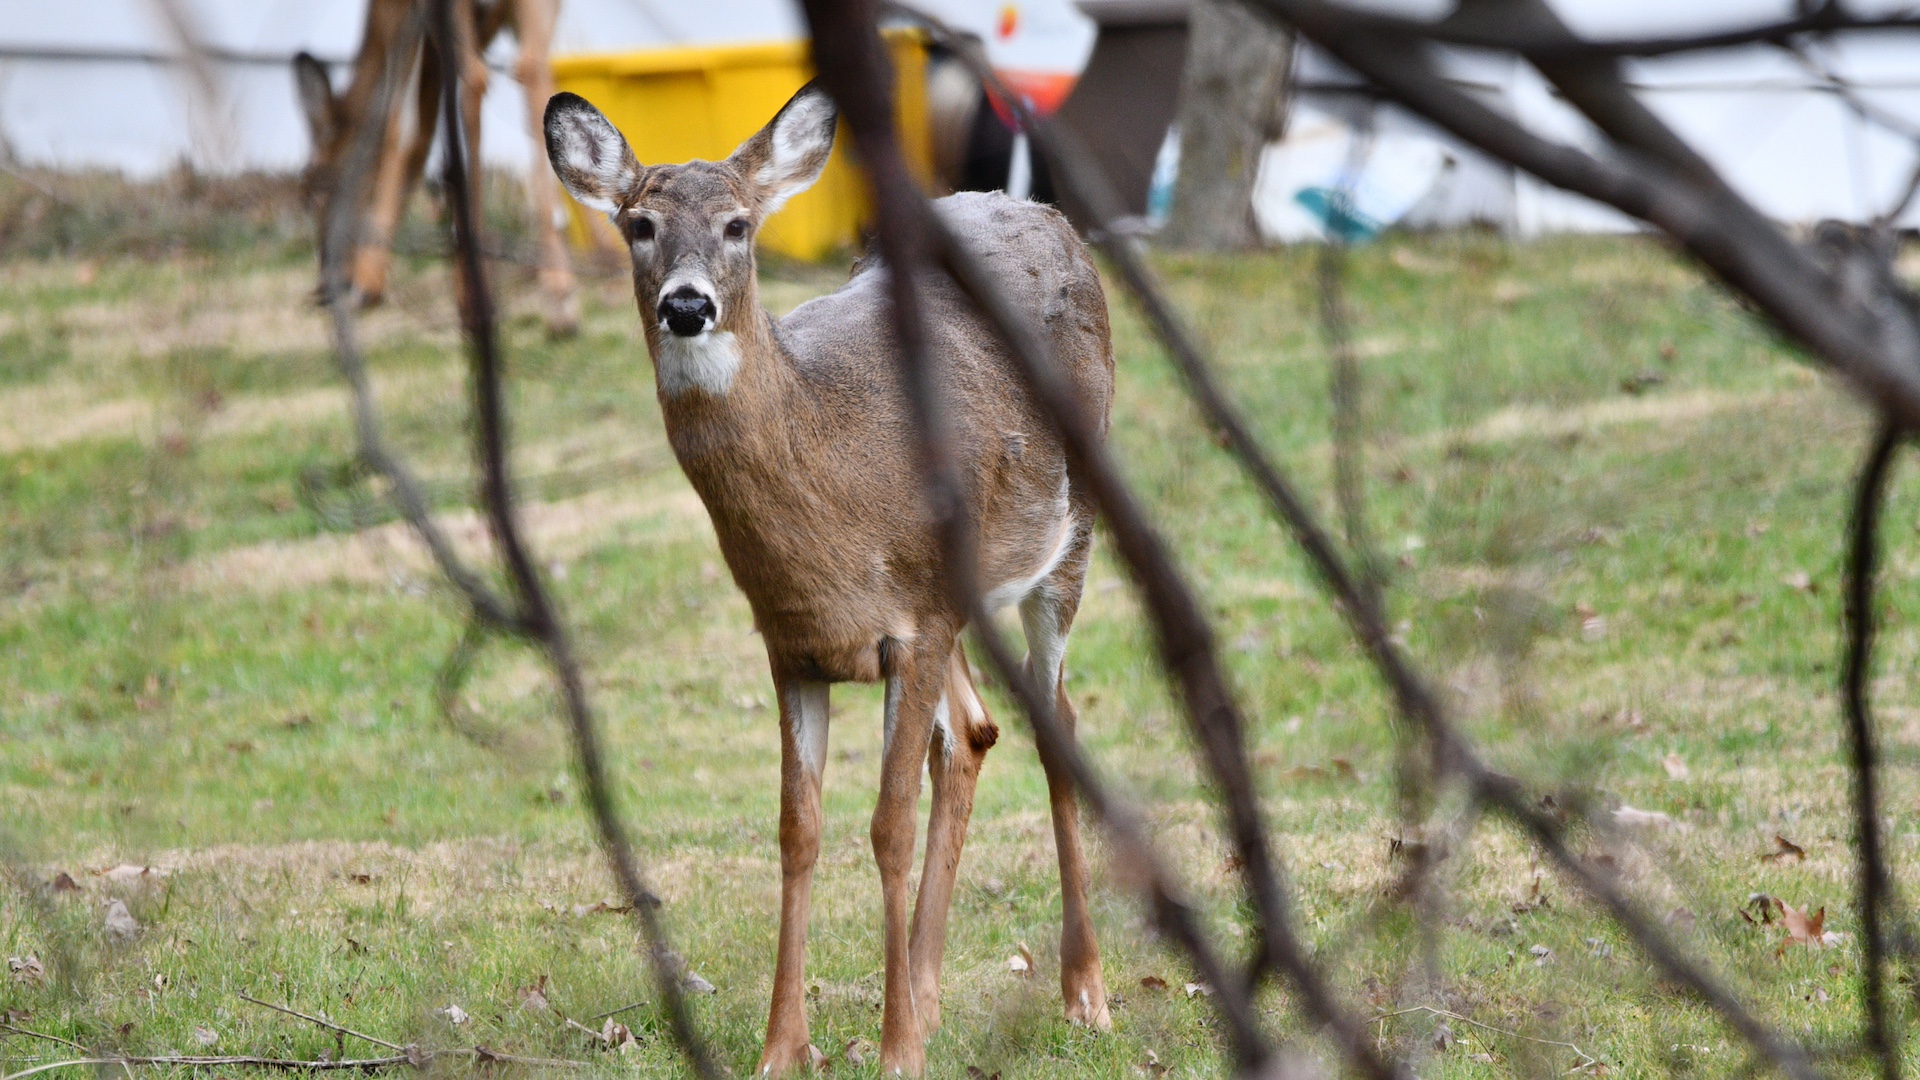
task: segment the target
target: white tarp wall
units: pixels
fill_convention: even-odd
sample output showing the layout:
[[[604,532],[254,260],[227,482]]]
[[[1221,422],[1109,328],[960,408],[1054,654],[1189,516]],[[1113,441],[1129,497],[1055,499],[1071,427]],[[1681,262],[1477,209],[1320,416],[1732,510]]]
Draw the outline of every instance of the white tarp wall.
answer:
[[[159,61],[181,51],[159,0],[0,0],[0,154],[34,165],[112,168],[140,177],[161,173],[184,159],[210,171],[298,169],[307,156],[307,140],[285,59],[300,48],[342,62],[358,47],[364,0],[173,0],[204,44],[229,56],[214,63],[216,93],[196,92],[184,67]],[[1756,48],[1632,64],[1629,73],[1649,104],[1695,144],[1761,209],[1784,220],[1864,219],[1885,206],[1913,168],[1913,145],[1858,118],[1812,74],[1776,50]],[[796,37],[803,28],[790,0],[564,0],[556,53]],[[1612,211],[1544,187],[1444,140],[1457,163],[1408,219],[1430,225],[1489,220],[1524,236],[1551,230],[1627,227]],[[1767,21],[1790,15],[1793,0],[1551,0],[1576,31],[1597,36],[1683,32]],[[1853,81],[1862,96],[1920,129],[1920,34],[1889,34],[1821,52],[1822,63]],[[1590,142],[1592,133],[1529,67],[1507,60],[1456,53],[1452,73],[1485,100],[1551,137]],[[1303,96],[1298,119],[1343,118],[1388,132],[1434,134],[1416,119],[1336,88],[1343,78],[1330,63],[1307,56],[1299,71],[1316,90]],[[497,70],[485,106],[484,156],[490,163],[524,169],[532,159],[519,87]],[[937,0],[929,5],[950,18],[972,11],[990,25],[1003,5],[995,0]],[[1367,6],[1437,16],[1449,5],[1427,0],[1371,0]],[[512,43],[497,44],[493,60],[509,60]],[[1920,207],[1906,221],[1920,225]]]
[[[185,67],[160,61],[182,51],[159,0],[0,0],[0,154],[31,165],[117,169],[133,176],[154,176],[185,160],[210,171],[299,169],[308,157],[308,137],[294,95],[289,58],[302,49],[334,62],[335,86],[344,88],[347,62],[357,50],[365,13],[365,0],[175,0],[200,42],[216,55],[214,100],[196,89]],[[728,41],[790,39],[803,31],[791,0],[564,0],[554,49],[558,53]],[[523,169],[531,161],[524,98],[502,66],[512,57],[513,42],[502,39],[490,56],[496,67],[484,105],[482,152],[489,163]]]
[[[1704,154],[1738,191],[1775,219],[1802,223],[1830,217],[1862,222],[1891,207],[1919,161],[1914,141],[1858,116],[1822,76],[1776,48],[1758,46],[1688,56],[1630,62],[1626,76],[1644,102]],[[1389,134],[1438,138],[1457,163],[1405,221],[1418,225],[1451,225],[1480,220],[1525,236],[1546,232],[1627,229],[1636,225],[1611,209],[1545,185],[1478,155],[1408,114],[1343,89],[1358,82],[1323,55],[1307,50],[1298,69],[1306,86],[1293,118],[1295,132],[1339,121]],[[1552,5],[1580,35],[1592,37],[1649,36],[1753,25],[1793,17],[1788,0],[1552,0]],[[1809,52],[1821,69],[1844,78],[1862,100],[1920,134],[1920,32],[1856,35],[1840,46],[1809,41]],[[1601,145],[1596,133],[1530,66],[1509,57],[1450,51],[1447,72],[1462,88],[1545,136],[1591,148]],[[1444,4],[1377,2],[1366,6],[1432,18],[1445,13]],[[1920,226],[1920,207],[1912,207],[1901,223]],[[1870,12],[1874,4],[1855,2],[1849,9]]]

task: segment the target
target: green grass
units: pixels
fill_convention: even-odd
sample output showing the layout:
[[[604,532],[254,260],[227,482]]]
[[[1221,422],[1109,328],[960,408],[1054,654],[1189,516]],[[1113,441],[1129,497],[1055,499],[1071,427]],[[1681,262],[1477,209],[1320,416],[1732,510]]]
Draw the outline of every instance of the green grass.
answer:
[[[351,435],[298,245],[142,260],[15,259],[0,267],[0,826],[23,880],[0,896],[0,949],[46,962],[47,980],[0,982],[0,1005],[34,1029],[135,1052],[199,1052],[198,1026],[226,1053],[337,1053],[328,1032],[240,1001],[242,990],[393,1040],[585,1058],[592,1053],[555,1015],[521,1009],[517,990],[544,977],[555,1009],[577,1019],[652,996],[628,921],[573,909],[615,894],[587,830],[549,687],[532,657],[504,643],[483,650],[451,719],[435,706],[435,676],[461,633],[459,614],[353,459]],[[1649,241],[1571,238],[1522,246],[1463,235],[1392,239],[1354,253],[1350,289],[1367,393],[1369,495],[1399,629],[1495,761],[1535,785],[1672,815],[1675,828],[1577,836],[1765,1017],[1810,1044],[1844,1053],[1859,1021],[1856,945],[1778,953],[1780,933],[1742,920],[1749,893],[1766,892],[1856,930],[1835,674],[1840,537],[1852,469],[1868,431],[1863,415],[1713,286]],[[1371,1017],[1428,1004],[1471,1016],[1441,1053],[1422,1014],[1385,1017],[1377,1030],[1428,1077],[1546,1075],[1575,1064],[1571,1042],[1622,1075],[1739,1072],[1746,1051],[1708,1009],[1670,985],[1502,824],[1464,820],[1444,797],[1423,835],[1454,846],[1431,936],[1396,892],[1391,839],[1417,837],[1395,798],[1395,725],[1376,683],[1302,562],[1197,419],[1133,312],[1116,297],[1115,447],[1206,598],[1251,722],[1261,789],[1308,940],[1351,1006]],[[589,283],[580,337],[546,341],[528,282],[507,274],[513,416],[533,531],[583,649],[626,810],[679,950],[719,991],[693,1008],[736,1075],[757,1060],[777,923],[777,731],[761,650],[699,508],[667,454],[633,304],[618,277]],[[1058,897],[1042,777],[1029,738],[1003,702],[958,890],[930,1076],[1136,1076],[1150,1054],[1182,1076],[1222,1070],[1218,1028],[1096,850],[1096,910],[1116,1029],[1099,1037],[1063,1024],[1055,991]],[[1134,601],[1103,550],[1068,660],[1091,751],[1142,804],[1224,948],[1246,948],[1236,877]],[[1328,507],[1327,382],[1310,251],[1229,259],[1161,259],[1174,292],[1268,445]],[[872,687],[838,689],[809,969],[813,1041],[829,1054],[879,1031],[878,887],[865,836],[878,767],[879,697]],[[467,496],[462,378],[444,269],[403,259],[391,304],[366,320],[390,426],[450,514]],[[1914,658],[1920,653],[1920,489],[1899,482],[1891,510],[1879,714],[1891,746],[1886,811],[1902,880],[1916,858]],[[649,1009],[627,1013],[643,1045],[603,1070],[671,1075],[673,1054]],[[774,267],[767,294],[781,308],[834,285],[838,272]],[[1310,1053],[1326,1053],[1277,988],[1261,999],[1275,1035]],[[132,942],[109,942],[101,918],[118,896],[143,926]],[[17,1038],[0,1042],[0,1073],[63,1051]],[[166,869],[158,883],[117,883],[97,872],[127,862]],[[78,895],[21,889],[64,870],[85,886]],[[1762,861],[1778,833],[1807,849],[1804,862]],[[1031,981],[1005,966],[1023,942],[1039,960]],[[437,1011],[452,1003],[472,1016],[456,1030]]]

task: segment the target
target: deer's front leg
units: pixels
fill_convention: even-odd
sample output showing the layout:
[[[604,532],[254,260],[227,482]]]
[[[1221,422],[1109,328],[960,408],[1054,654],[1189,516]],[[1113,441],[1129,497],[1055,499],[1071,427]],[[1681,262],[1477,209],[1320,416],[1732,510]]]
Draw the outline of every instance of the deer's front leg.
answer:
[[[887,677],[885,739],[879,796],[871,826],[871,838],[880,874],[883,897],[885,972],[880,1062],[883,1075],[919,1076],[925,1068],[924,1033],[914,1002],[910,942],[910,876],[917,835],[917,808],[922,768],[929,747],[936,708],[944,690],[952,635],[929,634],[902,652]]]
[[[811,882],[820,846],[821,815],[820,793],[827,746],[830,686],[824,682],[776,677],[782,728],[782,783],[779,833],[782,873],[782,902],[776,966],[766,1038],[759,1069],[760,1076],[778,1076],[795,1066],[808,1064],[810,1039],[805,1007],[804,969]]]

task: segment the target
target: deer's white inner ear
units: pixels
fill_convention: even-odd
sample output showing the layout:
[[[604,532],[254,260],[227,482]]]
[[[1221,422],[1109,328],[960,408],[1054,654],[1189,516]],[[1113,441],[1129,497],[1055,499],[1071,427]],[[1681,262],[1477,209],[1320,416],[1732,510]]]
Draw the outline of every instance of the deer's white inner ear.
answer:
[[[588,209],[611,215],[617,211],[619,197],[637,180],[637,167],[622,135],[596,110],[581,101],[576,107],[551,109],[546,126],[547,148],[555,173],[572,196]]]
[[[782,112],[772,126],[767,158],[755,172],[755,180],[769,192],[763,213],[772,213],[793,196],[809,187],[824,169],[832,148],[837,114],[834,104],[824,93],[813,92],[797,97]]]

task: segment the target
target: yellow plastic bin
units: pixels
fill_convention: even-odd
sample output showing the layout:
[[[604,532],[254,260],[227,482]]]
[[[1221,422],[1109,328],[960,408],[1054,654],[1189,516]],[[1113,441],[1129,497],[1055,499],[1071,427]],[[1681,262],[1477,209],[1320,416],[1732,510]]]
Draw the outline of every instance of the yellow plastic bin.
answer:
[[[809,44],[798,41],[706,47],[687,47],[556,57],[552,63],[558,89],[575,92],[596,106],[622,131],[642,164],[722,159],[762,127],[813,74]],[[767,221],[760,234],[760,246],[798,259],[815,260],[856,242],[869,210],[864,180],[850,156],[850,140],[843,128],[830,161],[818,182]],[[934,175],[926,93],[926,38],[919,30],[898,29],[885,32],[895,66],[898,124],[909,166],[924,184]],[[583,246],[590,242],[585,210],[570,202],[572,240]]]

